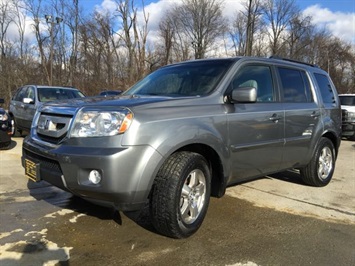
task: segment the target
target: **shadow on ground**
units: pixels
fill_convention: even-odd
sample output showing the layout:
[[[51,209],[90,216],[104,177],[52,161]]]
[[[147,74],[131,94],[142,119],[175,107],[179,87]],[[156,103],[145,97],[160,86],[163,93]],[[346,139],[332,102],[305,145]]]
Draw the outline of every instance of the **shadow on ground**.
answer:
[[[98,205],[90,202],[74,195],[68,192],[62,190],[50,184],[45,181],[41,181],[37,183],[33,182],[29,180],[27,186],[30,192],[30,195],[37,200],[43,200],[51,204],[51,205],[72,210],[79,213],[98,218],[102,220],[111,220],[115,221],[118,225],[122,225],[122,220],[121,213],[113,208]],[[148,202],[143,209],[139,211],[131,212],[122,212],[125,216],[134,222],[138,225],[147,230],[152,232],[157,233],[152,224],[149,212],[149,207]]]

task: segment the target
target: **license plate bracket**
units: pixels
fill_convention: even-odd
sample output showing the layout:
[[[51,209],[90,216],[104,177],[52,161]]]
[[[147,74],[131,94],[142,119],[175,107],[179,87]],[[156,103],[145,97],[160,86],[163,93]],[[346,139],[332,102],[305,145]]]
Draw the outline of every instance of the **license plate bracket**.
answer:
[[[40,164],[38,163],[36,163],[28,159],[25,159],[25,174],[28,178],[34,182],[39,182],[40,180]]]

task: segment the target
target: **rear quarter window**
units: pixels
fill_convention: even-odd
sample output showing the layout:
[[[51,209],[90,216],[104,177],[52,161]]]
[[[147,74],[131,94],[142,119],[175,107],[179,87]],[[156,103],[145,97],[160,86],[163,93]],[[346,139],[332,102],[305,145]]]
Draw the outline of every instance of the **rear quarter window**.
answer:
[[[322,74],[316,73],[314,75],[316,79],[317,84],[321,94],[322,99],[324,104],[331,104],[335,103],[335,97],[334,93],[332,89],[331,83],[328,77],[328,76]]]

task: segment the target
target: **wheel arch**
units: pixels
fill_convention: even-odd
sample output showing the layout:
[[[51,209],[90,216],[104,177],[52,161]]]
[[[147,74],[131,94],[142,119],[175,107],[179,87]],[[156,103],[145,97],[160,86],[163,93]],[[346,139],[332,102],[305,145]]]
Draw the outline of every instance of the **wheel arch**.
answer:
[[[211,173],[211,196],[216,197],[221,197],[225,194],[226,186],[226,180],[224,172],[222,161],[220,157],[216,151],[211,147],[205,144],[195,143],[184,146],[180,148],[174,152],[186,151],[193,152],[197,153],[203,156],[208,162]]]
[[[322,136],[323,137],[324,137],[330,140],[333,144],[335,151],[335,157],[337,158],[339,148],[341,140],[341,138],[337,137],[336,134],[330,131],[325,132]]]

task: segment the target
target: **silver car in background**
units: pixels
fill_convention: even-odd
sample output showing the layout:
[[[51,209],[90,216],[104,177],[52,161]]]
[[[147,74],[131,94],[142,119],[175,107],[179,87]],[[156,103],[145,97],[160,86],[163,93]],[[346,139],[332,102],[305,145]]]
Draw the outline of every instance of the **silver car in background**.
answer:
[[[85,97],[83,93],[78,90],[79,89],[68,87],[50,86],[40,85],[25,85],[27,86],[20,87],[13,96],[10,105],[9,110],[9,114],[12,120],[14,130],[14,135],[19,134],[21,135],[23,131],[30,131],[32,121],[37,108],[44,103],[52,101],[72,99]]]

